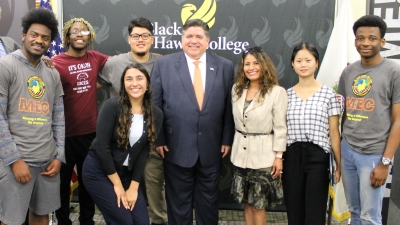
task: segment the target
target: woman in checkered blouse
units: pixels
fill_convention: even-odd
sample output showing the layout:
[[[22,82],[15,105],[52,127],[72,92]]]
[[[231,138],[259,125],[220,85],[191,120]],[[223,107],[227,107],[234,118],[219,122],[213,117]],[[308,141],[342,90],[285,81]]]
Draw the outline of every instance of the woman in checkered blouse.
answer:
[[[333,151],[336,163],[336,183],[340,178],[340,135],[338,127],[338,120],[340,112],[340,106],[336,94],[333,89],[322,84],[315,80],[315,73],[319,64],[319,55],[317,49],[310,43],[304,42],[296,46],[293,51],[291,59],[293,68],[298,75],[299,81],[295,86],[287,90],[289,102],[287,113],[287,126],[288,130],[287,141],[287,148],[284,154],[283,171],[282,179],[284,188],[284,192],[288,221],[288,225],[317,224],[325,224],[329,182],[329,154]]]

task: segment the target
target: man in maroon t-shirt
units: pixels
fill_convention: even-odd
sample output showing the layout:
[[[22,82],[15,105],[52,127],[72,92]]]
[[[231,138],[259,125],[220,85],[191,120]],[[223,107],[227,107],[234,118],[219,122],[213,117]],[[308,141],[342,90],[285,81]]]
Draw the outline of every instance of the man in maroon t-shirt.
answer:
[[[108,58],[108,56],[92,50],[87,50],[88,45],[94,40],[96,36],[91,24],[82,18],[75,18],[65,23],[63,30],[63,43],[67,51],[57,56],[52,59],[56,68],[60,74],[64,92],[64,100],[66,131],[65,150],[66,164],[61,167],[60,175],[61,183],[60,188],[61,204],[61,208],[56,211],[57,220],[59,225],[71,225],[72,221],[69,218],[70,187],[71,177],[75,164],[77,168],[80,211],[79,220],[81,225],[94,225],[93,217],[95,212],[95,205],[84,185],[81,178],[82,165],[88,152],[89,147],[96,134],[97,110],[96,84],[99,71],[104,65]]]

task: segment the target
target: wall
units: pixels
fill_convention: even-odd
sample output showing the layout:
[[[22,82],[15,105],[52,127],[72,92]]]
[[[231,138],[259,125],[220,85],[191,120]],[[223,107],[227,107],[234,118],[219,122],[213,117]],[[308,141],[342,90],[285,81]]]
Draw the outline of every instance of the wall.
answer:
[[[352,4],[353,14],[354,20],[356,20],[362,16],[366,15],[366,12],[367,0],[350,0],[351,6]]]

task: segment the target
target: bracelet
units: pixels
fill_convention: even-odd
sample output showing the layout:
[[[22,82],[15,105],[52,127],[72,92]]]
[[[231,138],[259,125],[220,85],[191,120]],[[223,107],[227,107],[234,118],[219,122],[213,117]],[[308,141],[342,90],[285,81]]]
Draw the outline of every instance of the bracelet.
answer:
[[[278,158],[282,159],[283,158],[283,154],[276,154],[276,158]]]

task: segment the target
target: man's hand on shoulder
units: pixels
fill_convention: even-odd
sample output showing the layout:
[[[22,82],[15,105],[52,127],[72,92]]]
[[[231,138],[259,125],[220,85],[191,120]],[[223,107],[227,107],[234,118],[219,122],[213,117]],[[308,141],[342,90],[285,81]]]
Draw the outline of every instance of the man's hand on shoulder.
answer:
[[[371,172],[370,176],[371,186],[374,187],[380,187],[385,184],[388,174],[389,173],[388,168],[390,166],[386,166],[381,163],[379,163],[379,165],[374,168]]]
[[[48,166],[46,170],[46,172],[42,172],[41,175],[43,175],[47,176],[52,177],[56,176],[59,172],[61,167],[61,162],[59,160],[55,159],[53,159]]]
[[[29,165],[27,165],[20,157],[18,160],[11,164],[12,169],[14,173],[14,175],[17,181],[21,183],[28,183],[32,178],[30,172]]]
[[[55,65],[51,59],[47,56],[43,55],[41,58],[42,60],[48,68],[55,68]]]

